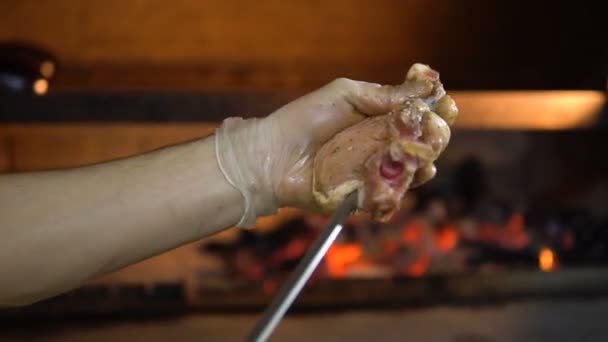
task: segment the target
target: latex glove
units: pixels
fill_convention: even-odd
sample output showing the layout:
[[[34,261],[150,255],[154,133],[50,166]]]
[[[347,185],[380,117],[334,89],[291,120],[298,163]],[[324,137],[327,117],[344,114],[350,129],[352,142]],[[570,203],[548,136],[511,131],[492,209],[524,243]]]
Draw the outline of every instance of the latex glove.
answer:
[[[377,84],[340,78],[315,91],[304,96],[282,107],[267,117],[246,119],[238,118],[227,118],[218,129],[215,136],[216,154],[219,166],[229,183],[241,192],[245,201],[245,211],[237,227],[253,228],[257,217],[274,213],[279,208],[289,206],[312,210],[320,209],[313,196],[313,161],[318,150],[338,133],[360,122],[369,116],[383,115],[398,109],[409,99],[416,97],[428,97],[434,90],[433,83],[424,80],[407,82],[398,86],[382,86]],[[435,173],[433,164],[428,164],[416,173],[414,184],[419,185],[431,179]],[[431,120],[443,120],[440,116],[436,116]],[[361,154],[361,163],[368,157]]]

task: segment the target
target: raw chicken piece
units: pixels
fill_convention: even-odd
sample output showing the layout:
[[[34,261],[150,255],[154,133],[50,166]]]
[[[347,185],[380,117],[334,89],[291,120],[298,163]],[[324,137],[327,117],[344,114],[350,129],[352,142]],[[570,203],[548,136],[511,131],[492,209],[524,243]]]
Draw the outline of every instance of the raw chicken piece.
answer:
[[[359,209],[371,212],[375,220],[386,222],[400,209],[401,200],[408,189],[420,179],[422,182],[431,178],[435,171],[433,163],[446,146],[450,138],[449,126],[457,116],[458,110],[453,100],[447,95],[439,79],[439,74],[426,65],[416,63],[409,70],[404,84],[398,87],[409,87],[413,81],[429,82],[432,86],[429,95],[423,98],[409,97],[400,109],[382,116],[370,117],[338,134],[321,147],[315,158],[313,180],[313,194],[318,205],[327,212],[335,210],[342,202],[346,196],[355,190],[359,191]]]

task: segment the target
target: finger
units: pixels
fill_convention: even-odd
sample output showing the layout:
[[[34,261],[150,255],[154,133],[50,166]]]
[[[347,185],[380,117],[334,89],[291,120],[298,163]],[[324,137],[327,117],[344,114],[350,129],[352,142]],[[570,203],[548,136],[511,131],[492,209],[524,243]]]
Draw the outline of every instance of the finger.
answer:
[[[447,124],[451,126],[454,122],[459,114],[459,110],[456,105],[455,101],[448,95],[444,95],[437,103],[436,112],[439,116],[445,120]]]
[[[448,144],[451,136],[451,131],[449,126],[444,119],[434,112],[429,111],[424,114],[422,140],[432,148],[434,155],[430,161],[434,161],[444,151]]]
[[[406,76],[406,81],[419,81],[426,80],[435,82],[439,80],[439,73],[431,68],[429,65],[418,63],[414,63],[410,68]]]
[[[432,162],[431,164],[428,164],[422,168],[418,169],[415,174],[411,185],[410,188],[413,188],[418,187],[426,183],[435,177],[437,171],[435,166]]]
[[[398,86],[386,85],[382,86],[378,84],[359,81],[351,81],[346,92],[346,99],[353,107],[358,112],[365,115],[381,115],[386,114],[391,111],[399,109],[407,100],[416,97],[427,97],[433,92],[433,84],[425,80],[420,81],[410,81]]]

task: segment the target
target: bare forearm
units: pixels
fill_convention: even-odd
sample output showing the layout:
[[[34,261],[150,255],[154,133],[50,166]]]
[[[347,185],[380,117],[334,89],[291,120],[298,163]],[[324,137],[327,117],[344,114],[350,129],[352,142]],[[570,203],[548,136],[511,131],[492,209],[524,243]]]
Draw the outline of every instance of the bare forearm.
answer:
[[[0,229],[2,236],[0,243],[0,304],[24,304],[57,294],[80,284],[93,276],[117,269],[234,225],[243,212],[241,195],[225,181],[215,161],[213,139],[206,139],[153,152],[145,155],[88,167],[62,171],[8,175],[0,176]]]

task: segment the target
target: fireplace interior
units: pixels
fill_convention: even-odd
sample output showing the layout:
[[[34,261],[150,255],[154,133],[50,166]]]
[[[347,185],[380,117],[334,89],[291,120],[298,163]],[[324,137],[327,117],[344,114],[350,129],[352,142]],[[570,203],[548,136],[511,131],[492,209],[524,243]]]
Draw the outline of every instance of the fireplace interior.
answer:
[[[557,129],[543,129],[538,122],[528,122],[529,127],[476,127],[465,123],[455,129],[452,142],[439,162],[437,177],[429,184],[411,191],[404,200],[402,211],[386,224],[375,223],[365,214],[353,215],[292,308],[284,327],[277,331],[278,337],[290,336],[298,321],[327,316],[333,319],[359,319],[380,324],[379,315],[427,315],[430,323],[437,314],[460,316],[465,312],[518,316],[518,311],[547,310],[546,305],[565,305],[559,309],[571,313],[589,307],[602,311],[608,289],[608,163],[603,153],[608,144],[606,127],[601,123],[603,107],[598,101],[593,122]],[[234,319],[243,327],[240,334],[221,332],[238,340],[268,303],[330,218],[323,215],[287,208],[272,216],[260,219],[257,230],[230,230],[98,279],[68,293],[28,307],[0,310],[8,336],[20,336],[24,323],[94,326],[111,322],[162,322],[173,319],[181,322],[198,317]],[[60,124],[41,127],[52,140],[81,131],[80,125]],[[36,129],[36,125],[9,124],[4,129],[5,141],[16,143],[24,132]],[[497,341],[494,334],[463,328],[450,334],[469,342],[482,335]],[[215,123],[200,124],[189,134],[183,126],[175,126],[173,135],[181,138],[205,130],[212,132]],[[134,128],[112,124],[102,129],[133,135]],[[27,170],[27,164],[14,157],[13,168]],[[134,138],[140,142],[150,140],[150,129],[144,129],[148,135]],[[523,336],[543,327],[544,321],[533,329],[519,331]],[[168,128],[161,125],[156,130],[167,135]],[[139,144],[144,150],[156,147]],[[68,101],[63,95],[55,101]],[[552,320],[551,315],[544,314],[542,318]]]
[[[392,85],[402,81],[404,71],[415,62],[426,63],[441,72],[441,79],[461,110],[449,146],[438,162],[437,178],[407,194],[400,213],[386,224],[373,223],[366,214],[353,215],[270,340],[283,341],[442,341],[465,342],[535,341],[608,341],[608,198],[607,51],[602,1],[555,2],[479,1],[318,1],[245,3],[241,1],[41,1],[0,1],[0,144],[0,174],[74,167],[122,158],[209,135],[226,116],[260,117],[340,76]],[[255,230],[230,229],[90,281],[72,291],[29,306],[0,309],[0,341],[96,341],[119,340],[241,341],[330,218],[286,207],[277,214],[259,219]]]

